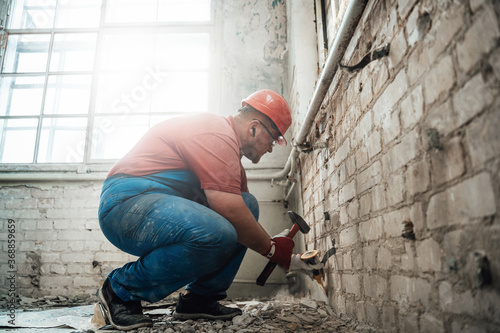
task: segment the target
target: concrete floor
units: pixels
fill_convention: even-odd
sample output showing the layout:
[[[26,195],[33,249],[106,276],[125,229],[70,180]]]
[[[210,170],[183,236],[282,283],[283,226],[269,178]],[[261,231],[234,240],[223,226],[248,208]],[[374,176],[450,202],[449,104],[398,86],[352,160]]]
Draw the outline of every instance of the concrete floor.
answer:
[[[144,333],[169,332],[220,332],[229,333],[258,332],[262,333],[269,332],[360,332],[364,329],[358,326],[354,321],[336,314],[325,302],[283,295],[279,295],[270,299],[238,299],[221,301],[223,305],[238,307],[243,310],[243,315],[236,317],[229,321],[190,320],[184,321],[173,320],[172,313],[175,309],[175,299],[168,299],[159,303],[145,305],[145,313],[153,319],[155,326],[129,331]],[[13,333],[65,333],[118,332],[109,326],[96,325],[92,323],[95,303],[90,299],[87,305],[77,304],[73,306],[52,300],[52,307],[40,304],[46,303],[46,299],[29,299],[31,308],[25,305],[25,309],[16,311],[16,327],[9,328],[6,323],[9,319],[7,312],[0,313],[0,330]]]

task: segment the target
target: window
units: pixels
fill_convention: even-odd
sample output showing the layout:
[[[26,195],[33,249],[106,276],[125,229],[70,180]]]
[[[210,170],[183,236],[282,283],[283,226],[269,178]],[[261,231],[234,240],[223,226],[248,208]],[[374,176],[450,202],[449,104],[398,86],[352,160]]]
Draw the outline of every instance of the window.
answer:
[[[216,88],[213,83],[214,21],[211,0],[12,0],[6,33],[6,41],[0,77],[0,163],[42,164],[47,163],[106,163],[122,157],[152,125],[179,114],[213,111],[211,96]]]
[[[325,64],[328,54],[328,50],[329,46],[328,41],[328,28],[327,30],[328,22],[328,14],[332,5],[331,1],[327,5],[325,0],[315,0],[315,9],[316,21],[315,19],[316,26],[318,46],[318,62],[319,68],[323,68]]]

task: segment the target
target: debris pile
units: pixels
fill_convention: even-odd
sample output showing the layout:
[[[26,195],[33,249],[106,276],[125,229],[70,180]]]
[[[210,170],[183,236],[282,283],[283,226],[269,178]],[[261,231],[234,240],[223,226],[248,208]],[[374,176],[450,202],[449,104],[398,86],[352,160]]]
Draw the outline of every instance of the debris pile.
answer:
[[[144,311],[154,322],[153,327],[146,327],[128,331],[134,333],[163,333],[186,332],[196,333],[200,332],[227,333],[246,333],[257,332],[261,333],[318,332],[367,332],[355,321],[343,316],[338,316],[329,305],[321,301],[315,301],[308,298],[299,298],[282,294],[269,299],[243,299],[223,300],[220,304],[240,308],[243,313],[230,320],[207,320],[203,319],[180,321],[173,317],[177,299],[171,296],[158,303],[143,303]],[[106,324],[97,305],[95,296],[80,296],[76,297],[48,296],[36,298],[21,296],[17,300],[16,326],[1,326],[5,327],[26,328],[26,332],[38,332],[38,328],[50,328],[50,332],[68,332],[67,327],[73,328],[72,333],[119,332],[111,326]],[[0,298],[0,302],[6,302],[6,298]]]
[[[68,297],[62,296],[46,296],[35,298],[19,295],[15,295],[17,296],[15,300],[16,306],[18,309],[26,311],[34,311],[47,309],[54,308],[84,305],[95,303],[98,299],[93,295],[80,295]],[[5,309],[8,303],[13,301],[6,295],[2,295],[0,298],[0,308]]]
[[[155,322],[153,327],[142,328],[131,332],[148,333],[159,333],[190,332],[194,333],[203,332],[244,333],[257,332],[261,333],[290,332],[354,332],[357,326],[354,321],[344,318],[339,318],[326,303],[305,299],[299,299],[289,296],[278,296],[269,300],[235,301],[237,302],[221,301],[221,304],[228,306],[236,306],[242,309],[243,314],[232,319],[232,321],[195,320],[179,321],[172,317],[172,313],[175,309],[175,304],[170,305],[161,315],[157,309],[152,311],[145,311]]]

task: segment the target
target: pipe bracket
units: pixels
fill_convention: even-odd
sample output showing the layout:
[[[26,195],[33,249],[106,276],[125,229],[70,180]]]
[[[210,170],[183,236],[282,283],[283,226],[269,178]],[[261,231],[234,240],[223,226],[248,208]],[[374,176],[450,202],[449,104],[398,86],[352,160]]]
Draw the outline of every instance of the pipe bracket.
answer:
[[[365,55],[361,61],[357,64],[353,66],[341,65],[339,61],[339,68],[344,71],[350,73],[355,73],[361,70],[362,69],[371,62],[375,60],[379,59],[388,55],[390,50],[390,44],[388,43],[383,46],[376,49],[372,51]]]

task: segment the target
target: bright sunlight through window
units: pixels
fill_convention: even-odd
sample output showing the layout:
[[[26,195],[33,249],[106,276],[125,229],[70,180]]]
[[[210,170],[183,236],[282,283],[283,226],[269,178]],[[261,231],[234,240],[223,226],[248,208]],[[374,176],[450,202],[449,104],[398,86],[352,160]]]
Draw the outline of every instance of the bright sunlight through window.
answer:
[[[213,14],[211,0],[12,0],[7,27],[3,32],[7,38],[0,75],[0,163],[26,164],[31,163],[105,163],[123,156],[151,126],[161,121],[180,114],[212,111],[210,96],[214,95],[212,80],[213,64]]]

